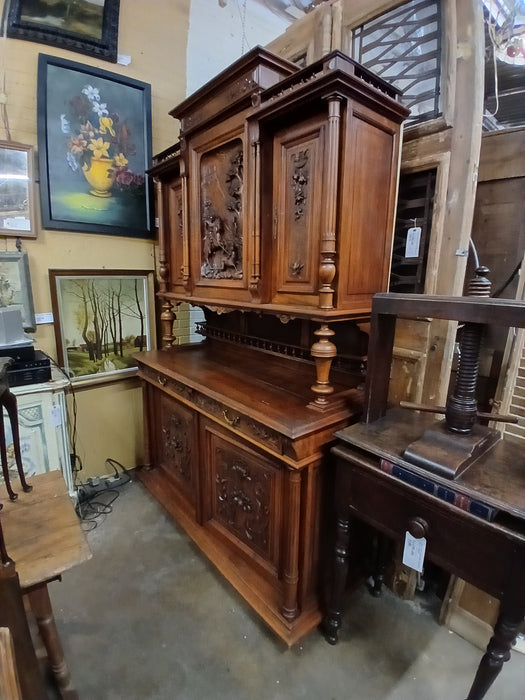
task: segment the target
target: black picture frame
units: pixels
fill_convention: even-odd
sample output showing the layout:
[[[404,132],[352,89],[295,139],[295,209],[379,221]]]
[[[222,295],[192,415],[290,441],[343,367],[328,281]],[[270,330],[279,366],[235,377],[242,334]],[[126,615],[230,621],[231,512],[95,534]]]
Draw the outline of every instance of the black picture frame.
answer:
[[[7,37],[47,44],[92,56],[101,59],[113,62],[117,62],[118,27],[120,0],[104,0],[103,4],[80,0],[73,5],[69,3],[58,3],[51,5],[40,0],[10,0],[6,31]]]
[[[147,173],[151,159],[151,86],[147,83],[86,65],[39,53],[38,72],[37,119],[42,222],[43,228],[144,238],[152,238],[151,197]]]

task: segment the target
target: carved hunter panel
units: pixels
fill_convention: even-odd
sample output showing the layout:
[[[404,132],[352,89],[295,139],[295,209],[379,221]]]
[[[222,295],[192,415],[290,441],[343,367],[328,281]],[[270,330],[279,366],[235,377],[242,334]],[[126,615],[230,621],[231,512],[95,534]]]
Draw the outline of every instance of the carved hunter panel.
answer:
[[[159,406],[160,418],[160,445],[156,445],[160,453],[159,465],[171,480],[175,482],[190,502],[195,505],[195,485],[192,465],[195,461],[193,454],[194,418],[192,412],[165,394],[159,392],[160,400]]]
[[[322,155],[323,151],[322,130],[319,126],[298,132],[288,129],[276,136],[274,154],[274,236],[277,245],[276,266],[277,270],[276,293],[293,293],[316,294],[318,287],[320,205],[322,194]]]
[[[280,472],[271,466],[268,461],[253,454],[214,435],[212,439],[211,465],[212,509],[211,517],[239,540],[267,560],[276,563],[276,545],[274,536],[276,512],[275,498]]]
[[[243,234],[242,211],[243,179],[243,148],[241,139],[236,139],[202,155],[200,163],[201,241],[201,277],[205,279],[230,279],[237,280],[243,278]]]

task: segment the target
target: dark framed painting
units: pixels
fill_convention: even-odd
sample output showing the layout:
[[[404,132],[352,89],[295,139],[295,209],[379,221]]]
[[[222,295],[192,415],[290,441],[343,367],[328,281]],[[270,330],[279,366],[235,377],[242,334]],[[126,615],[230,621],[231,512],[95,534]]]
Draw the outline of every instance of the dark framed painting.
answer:
[[[137,366],[134,360],[136,353],[151,349],[154,338],[154,279],[153,270],[68,270],[50,269],[49,273],[52,307],[58,362],[73,382],[100,382],[123,378],[137,373]]]
[[[43,43],[82,53],[113,62],[117,61],[118,26],[120,0],[10,0],[6,32],[8,37]]]
[[[92,67],[40,53],[38,69],[37,120],[42,220],[43,228],[148,238],[152,235],[150,196],[146,171],[151,161],[151,88],[149,84]]]

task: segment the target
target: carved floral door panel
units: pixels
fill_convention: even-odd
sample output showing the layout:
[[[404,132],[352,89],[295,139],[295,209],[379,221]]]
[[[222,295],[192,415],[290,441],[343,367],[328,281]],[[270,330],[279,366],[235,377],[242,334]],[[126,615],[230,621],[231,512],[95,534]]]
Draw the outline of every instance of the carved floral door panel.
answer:
[[[196,468],[195,419],[195,414],[190,410],[163,392],[158,392],[158,407],[156,435],[154,442],[154,448],[157,453],[156,463],[183,496],[192,506],[196,508],[196,495],[198,491]]]
[[[202,476],[205,486],[202,492],[206,495],[206,501],[203,505],[203,521],[205,526],[215,530],[233,544],[251,559],[255,558],[265,571],[273,577],[278,574],[280,554],[281,508],[279,495],[282,491],[282,472],[277,464],[204,418],[201,423],[202,467]]]
[[[275,249],[275,259],[272,301],[278,303],[286,300],[287,295],[298,295],[299,303],[317,305],[320,229],[323,192],[324,146],[324,127],[322,118],[315,118],[301,125],[300,129],[286,128],[274,136],[273,189],[273,242]]]

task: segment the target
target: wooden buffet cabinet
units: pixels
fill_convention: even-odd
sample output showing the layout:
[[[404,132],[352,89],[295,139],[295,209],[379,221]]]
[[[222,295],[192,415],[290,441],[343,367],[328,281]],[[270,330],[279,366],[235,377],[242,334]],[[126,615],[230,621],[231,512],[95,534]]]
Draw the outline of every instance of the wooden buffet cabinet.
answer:
[[[368,322],[373,294],[387,288],[397,185],[401,125],[408,112],[398,103],[398,91],[337,51],[303,70],[257,47],[170,112],[181,121],[180,143],[156,156],[151,172],[156,184],[159,225],[159,261],[162,350],[140,354],[138,361],[143,388],[147,454],[143,482],[254,609],[286,643],[293,644],[320,621],[319,564],[328,450],[335,431],[358,419]],[[199,330],[205,338],[201,344],[173,347],[173,324],[180,301],[204,307],[207,323]],[[337,327],[338,351],[332,326]]]

